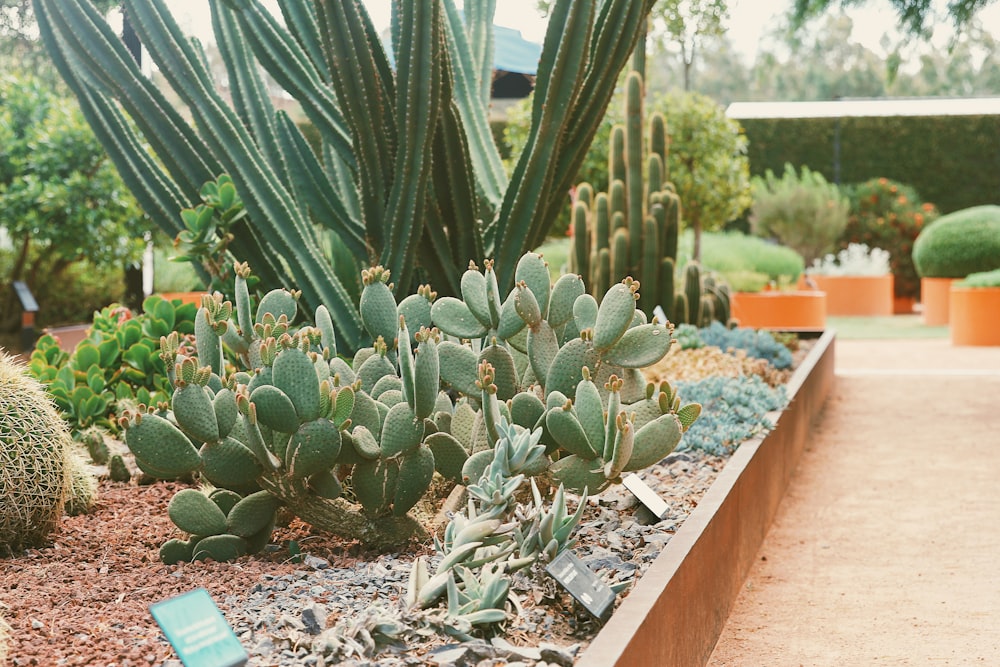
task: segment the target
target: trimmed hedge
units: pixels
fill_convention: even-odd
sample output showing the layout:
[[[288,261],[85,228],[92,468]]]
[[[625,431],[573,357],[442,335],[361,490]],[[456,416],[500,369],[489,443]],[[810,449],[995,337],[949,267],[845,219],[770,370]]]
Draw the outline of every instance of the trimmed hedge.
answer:
[[[922,231],[914,243],[913,262],[920,277],[962,278],[972,273],[987,271],[1000,268],[1000,206],[987,205],[960,210],[942,217]]]
[[[809,166],[834,182],[835,141],[839,122],[840,183],[856,183],[883,176],[915,187],[925,201],[934,202],[941,211],[946,213],[977,205],[1000,203],[1000,116],[973,116],[880,117],[801,119],[740,119],[749,142],[748,153],[752,175],[763,175],[767,169],[780,173],[785,163]]]

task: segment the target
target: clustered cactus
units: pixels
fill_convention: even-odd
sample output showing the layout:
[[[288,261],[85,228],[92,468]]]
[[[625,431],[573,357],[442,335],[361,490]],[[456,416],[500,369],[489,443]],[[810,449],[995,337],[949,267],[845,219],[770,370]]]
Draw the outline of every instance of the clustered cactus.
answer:
[[[168,477],[198,472],[215,490],[185,489],[171,501],[170,518],[192,537],[168,541],[160,555],[166,561],[208,557],[223,561],[263,547],[273,527],[277,510],[282,506],[317,527],[384,549],[425,534],[421,523],[408,513],[427,494],[436,473],[487,498],[506,490],[490,469],[550,478],[572,492],[597,494],[625,473],[666,457],[698,414],[698,405],[681,406],[669,385],[647,385],[639,370],[660,360],[672,347],[671,327],[647,319],[636,307],[639,283],[629,278],[611,287],[598,305],[577,275],[564,275],[553,285],[542,256],[530,252],[517,263],[515,288],[502,300],[491,262],[481,272],[473,264],[462,277],[462,299],[436,296],[426,285],[397,304],[387,269],[377,266],[363,272],[362,322],[373,344],[357,351],[350,363],[338,356],[333,322],[323,305],[315,311],[315,326],[293,327],[299,313],[295,293],[279,289],[263,296],[252,318],[247,265],[236,265],[236,308],[218,295],[205,297],[195,322],[196,359],[179,353],[177,336],[163,337],[160,348],[176,386],[170,403],[131,412],[121,419],[138,466],[150,475]],[[507,433],[507,442],[521,443],[500,464],[494,451]],[[530,447],[510,427],[538,434]]]
[[[144,48],[194,121],[183,117],[125,52],[117,34],[87,0],[37,0],[33,6],[41,38],[115,165],[149,217],[171,237],[181,234],[186,249],[211,254],[224,249],[238,260],[252,262],[265,290],[294,282],[311,310],[325,303],[338,327],[343,352],[354,353],[366,336],[353,287],[359,268],[376,260],[392,271],[399,296],[433,275],[443,293],[458,293],[461,272],[469,259],[497,258],[502,264],[500,285],[509,290],[516,258],[543,241],[578,170],[653,4],[653,0],[559,0],[553,1],[537,72],[530,138],[508,179],[489,128],[489,89],[493,71],[492,40],[478,37],[490,33],[496,0],[465,0],[463,17],[454,1],[392,2],[392,52],[383,45],[363,2],[280,2],[284,21],[277,20],[260,0],[209,3],[218,51],[231,81],[239,81],[224,98],[214,86],[199,44],[189,42],[162,0],[129,0],[128,18]],[[230,174],[247,213],[242,219],[211,223],[209,210],[194,208],[203,200],[201,186],[224,172]],[[288,114],[275,108],[267,94],[264,71],[298,101],[313,130],[314,146]]]
[[[653,113],[649,120],[648,152],[644,180],[642,121],[643,78],[638,71],[631,71],[626,80],[625,124],[613,127],[610,141],[609,192],[596,193],[588,183],[579,185],[572,213],[573,244],[570,259],[570,269],[584,275],[594,297],[600,297],[612,285],[628,276],[639,276],[644,287],[640,307],[650,317],[659,305],[669,321],[676,324],[687,323],[703,326],[715,319],[727,325],[730,318],[728,287],[705,275],[697,262],[690,262],[685,266],[682,290],[675,289],[679,230],[681,222],[681,202],[666,170],[667,146],[667,124],[662,113]]]
[[[71,474],[69,459],[72,442],[67,427],[41,385],[26,374],[26,369],[5,354],[0,353],[0,499],[0,549],[9,551],[42,543],[59,521],[70,492]]]

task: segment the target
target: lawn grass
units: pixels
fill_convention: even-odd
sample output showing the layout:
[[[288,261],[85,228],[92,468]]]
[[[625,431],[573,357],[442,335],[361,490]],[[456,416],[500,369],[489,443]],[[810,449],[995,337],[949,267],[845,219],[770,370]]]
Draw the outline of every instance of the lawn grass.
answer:
[[[827,317],[827,327],[835,330],[838,338],[843,339],[905,339],[928,338],[944,338],[949,336],[949,326],[930,326],[924,325],[919,314],[908,314],[877,317],[863,317],[831,316]]]

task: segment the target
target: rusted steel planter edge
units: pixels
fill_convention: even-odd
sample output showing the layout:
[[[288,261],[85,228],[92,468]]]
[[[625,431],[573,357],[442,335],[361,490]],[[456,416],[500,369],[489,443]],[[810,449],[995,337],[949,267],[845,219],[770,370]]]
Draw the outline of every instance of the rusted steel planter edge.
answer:
[[[707,493],[576,663],[577,667],[628,667],[638,665],[655,665],[667,667],[702,666],[707,663],[736,598],[775,515],[805,445],[810,426],[824,404],[834,381],[835,332],[827,329],[793,375],[786,388],[790,401],[786,410],[768,415],[776,427],[762,438],[753,439],[740,445]]]

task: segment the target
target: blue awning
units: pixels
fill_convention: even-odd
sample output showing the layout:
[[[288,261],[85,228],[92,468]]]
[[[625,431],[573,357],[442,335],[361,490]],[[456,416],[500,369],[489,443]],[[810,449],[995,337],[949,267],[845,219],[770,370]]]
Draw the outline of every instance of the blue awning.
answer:
[[[520,30],[494,25],[495,44],[494,69],[530,75],[536,74],[543,45],[525,40],[522,36]]]

